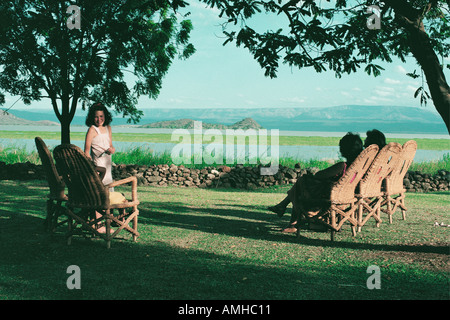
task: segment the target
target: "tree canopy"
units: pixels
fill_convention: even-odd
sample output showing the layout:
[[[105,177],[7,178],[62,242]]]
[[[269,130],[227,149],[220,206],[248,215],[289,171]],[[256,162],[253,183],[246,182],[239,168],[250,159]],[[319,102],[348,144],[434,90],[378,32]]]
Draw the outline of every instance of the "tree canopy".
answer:
[[[425,103],[430,96],[450,132],[450,89],[444,75],[444,58],[448,57],[450,52],[450,9],[449,1],[402,0],[368,1],[348,1],[344,0],[330,1],[296,0],[285,1],[279,0],[201,0],[206,4],[220,11],[220,16],[226,19],[223,25],[226,38],[225,44],[231,42],[248,49],[255,59],[265,71],[265,76],[276,77],[280,63],[299,68],[312,67],[316,72],[331,71],[338,77],[363,69],[368,75],[379,76],[383,70],[379,62],[392,62],[394,56],[405,63],[407,57],[413,56],[423,71],[430,93],[423,86],[418,88],[414,96],[421,98],[421,103]],[[259,15],[263,17],[269,13],[285,17],[285,26],[272,29],[257,30],[252,24],[252,19]],[[373,19],[379,19],[380,28],[372,27]],[[419,77],[415,72],[410,72],[410,77]],[[374,11],[381,9],[378,17]]]
[[[67,8],[75,4],[69,1],[51,0],[16,0],[0,2],[0,104],[5,102],[4,92],[21,97],[25,104],[45,98],[50,99],[53,109],[61,124],[61,142],[70,142],[70,125],[78,106],[85,108],[86,104],[99,101],[112,108],[131,121],[138,121],[143,113],[135,107],[139,97],[145,95],[154,98],[158,96],[164,76],[175,58],[187,58],[196,51],[189,41],[189,35],[192,28],[191,21],[177,12],[188,4],[182,0],[95,0],[77,0],[76,5],[80,10],[80,14]],[[128,72],[134,81],[134,86],[130,88],[125,79]],[[71,19],[79,24],[71,25]]]

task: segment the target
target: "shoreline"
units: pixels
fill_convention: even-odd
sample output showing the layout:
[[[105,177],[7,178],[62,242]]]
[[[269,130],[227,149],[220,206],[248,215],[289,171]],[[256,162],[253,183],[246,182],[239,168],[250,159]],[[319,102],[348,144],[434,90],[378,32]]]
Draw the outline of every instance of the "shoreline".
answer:
[[[180,129],[148,128],[139,128],[138,126],[128,125],[130,126],[122,125],[113,126],[112,124],[113,132],[118,133],[129,133],[152,134],[170,134],[177,130],[187,131],[192,134],[194,133],[194,129]],[[347,132],[317,131],[293,131],[274,129],[266,129],[268,134],[278,130],[279,136],[291,136],[314,137],[343,137]],[[443,134],[421,133],[394,133],[384,132],[386,138],[392,138],[415,139],[419,138],[430,139],[446,139],[450,140],[450,135]],[[0,125],[0,131],[29,131],[52,132],[60,132],[60,126],[38,126],[30,125],[32,126]],[[86,126],[78,125],[74,125],[70,127],[71,132],[86,132],[87,130]],[[363,137],[365,137],[365,132],[357,132]],[[204,133],[209,129],[202,129],[202,133]],[[217,130],[225,134],[226,130]],[[259,130],[255,130],[257,134]]]
[[[339,160],[339,149],[337,146],[321,145],[280,145],[275,149],[280,158],[291,158],[306,161],[311,159],[320,160]],[[195,154],[196,148],[193,143],[188,147],[180,147],[185,144],[170,142],[139,142],[117,141],[114,143],[117,152],[126,152],[139,149],[158,155],[169,153],[176,148],[184,150],[189,150],[191,154]],[[416,153],[415,160],[416,163],[441,161],[445,156],[450,154],[450,148],[443,150],[421,149],[419,148]],[[28,152],[35,151],[35,146],[34,139],[29,138],[27,139],[22,138],[16,139],[4,139],[0,138],[0,151],[4,148],[14,148],[18,145]],[[237,155],[240,152],[250,152],[250,147],[247,145],[235,144],[237,145],[228,145],[226,144],[219,148],[223,153],[231,147],[233,155]],[[274,151],[270,145],[253,145],[256,147],[253,151],[258,155],[265,154],[272,154]],[[60,144],[59,140],[44,138],[45,142],[50,149]],[[72,139],[72,143],[83,149],[84,140],[80,140]],[[202,149],[206,149],[212,145],[201,143]]]

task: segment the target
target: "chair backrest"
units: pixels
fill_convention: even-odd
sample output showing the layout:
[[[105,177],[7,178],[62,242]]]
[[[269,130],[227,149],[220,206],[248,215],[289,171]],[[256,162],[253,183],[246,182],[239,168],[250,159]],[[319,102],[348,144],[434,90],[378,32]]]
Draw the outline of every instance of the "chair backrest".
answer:
[[[401,155],[402,147],[401,145],[395,142],[391,142],[381,149],[377,155],[363,178],[360,182],[359,187],[359,192],[360,196],[365,197],[372,197],[381,195],[382,191],[381,187],[384,180],[390,175],[391,175],[399,160]]]
[[[402,147],[402,151],[400,155],[400,158],[397,165],[392,173],[386,180],[386,190],[389,194],[393,194],[400,193],[404,191],[403,180],[415,156],[417,149],[417,143],[413,140],[408,140]]]
[[[54,199],[65,199],[65,186],[64,182],[62,178],[56,169],[54,161],[48,148],[44,141],[39,137],[35,137],[35,141],[36,147],[44,169],[49,186],[50,190],[50,197]]]
[[[64,180],[68,188],[69,199],[69,203],[76,207],[85,208],[91,208],[106,209],[109,204],[109,189],[105,187],[94,168],[93,164],[79,147],[71,144],[63,144],[58,146],[54,149],[53,153],[57,168]]]
[[[331,191],[330,199],[333,201],[346,203],[352,201],[355,197],[355,191],[358,184],[372,163],[377,154],[379,149],[377,145],[371,145],[363,150],[347,169],[345,173],[333,187]]]

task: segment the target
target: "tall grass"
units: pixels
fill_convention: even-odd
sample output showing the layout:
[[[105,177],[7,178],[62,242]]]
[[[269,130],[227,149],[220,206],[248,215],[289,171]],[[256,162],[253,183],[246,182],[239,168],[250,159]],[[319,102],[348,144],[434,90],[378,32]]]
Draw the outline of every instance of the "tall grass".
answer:
[[[163,164],[170,164],[174,163],[171,153],[167,151],[161,154],[156,154],[150,149],[141,148],[137,147],[128,152],[118,152],[114,154],[113,161],[118,164],[154,165]],[[192,155],[181,160],[183,161],[175,164],[181,164],[188,168],[202,168],[208,166],[216,167],[221,165],[234,166],[241,163],[245,166],[252,166],[267,165],[268,161],[262,162],[257,158],[249,158],[247,155],[244,160],[244,163],[238,161],[237,157],[234,157],[233,161],[229,162],[224,154],[214,158],[220,161],[208,161],[202,157],[202,163],[196,163],[196,155]],[[291,157],[284,157],[279,159],[279,165],[293,168],[298,163],[302,168],[313,167],[317,167],[321,170],[330,166],[330,161],[319,160],[315,159],[306,160],[301,160]]]
[[[443,155],[443,159],[439,161],[435,161],[425,162],[415,163],[413,162],[409,170],[414,171],[418,171],[424,173],[433,174],[440,170],[445,170],[450,171],[450,154],[448,153]]]
[[[7,164],[20,163],[24,163],[28,162],[36,164],[40,164],[41,162],[38,153],[35,151],[28,153],[24,147],[8,147],[4,149],[0,147],[0,161]]]
[[[127,152],[116,152],[113,156],[113,162],[117,164],[153,165],[165,164],[169,165],[173,163],[171,153],[167,151],[161,154],[157,154],[151,149],[137,147]],[[35,164],[41,164],[37,151],[27,152],[24,147],[9,147],[4,149],[0,149],[0,161],[8,164],[29,162]],[[443,169],[450,171],[450,154],[445,154],[442,160],[416,163],[414,161],[409,170],[414,171],[419,171],[423,173],[434,174]],[[292,157],[283,157],[279,159],[279,165],[293,168],[298,163],[301,168],[316,167],[321,170],[326,168],[333,164],[333,160],[322,160],[316,159],[302,160]],[[237,159],[232,163],[227,162],[224,156],[221,162],[205,163],[205,158],[201,164],[195,163],[194,154],[182,163],[185,167],[192,168],[202,168],[206,166],[216,167],[224,164],[230,166],[237,165]],[[245,160],[244,166],[256,166],[262,164],[256,159],[248,159],[248,156]]]

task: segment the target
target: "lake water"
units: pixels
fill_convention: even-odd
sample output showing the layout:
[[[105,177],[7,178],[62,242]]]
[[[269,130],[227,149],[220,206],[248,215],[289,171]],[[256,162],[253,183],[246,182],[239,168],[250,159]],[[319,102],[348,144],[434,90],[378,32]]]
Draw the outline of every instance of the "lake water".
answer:
[[[300,160],[308,160],[312,159],[323,160],[331,159],[335,160],[339,159],[339,148],[336,146],[285,146],[279,145],[279,158],[290,157]],[[124,152],[138,148],[151,151],[155,154],[161,154],[165,152],[170,153],[176,146],[181,149],[181,145],[174,143],[158,143],[136,142],[125,142],[117,141],[113,143],[117,152]],[[0,138],[0,148],[4,148],[15,147],[24,148],[29,152],[36,150],[34,139],[4,139]],[[414,161],[418,162],[442,160],[445,154],[450,154],[450,150],[422,150],[418,149]],[[257,156],[261,154],[269,156],[273,154],[271,147],[262,146],[257,148],[252,154]],[[60,140],[51,140],[49,139],[44,141],[50,149],[60,144]],[[243,150],[242,146],[234,146],[233,154],[236,159],[241,155]],[[84,141],[75,141],[70,142],[84,149]],[[195,153],[194,146],[191,146],[191,154]],[[223,147],[223,153],[226,153],[228,147]],[[203,147],[212,147],[213,145],[204,144]],[[244,151],[248,154],[248,148]],[[215,150],[218,151],[217,147]]]
[[[124,133],[172,133],[175,129],[147,128],[140,128],[131,125],[129,126],[112,126],[113,132]],[[289,131],[279,130],[279,136],[310,136],[333,137],[340,137],[344,136],[346,132],[330,132],[308,131]],[[0,130],[11,131],[40,131],[57,132],[61,131],[60,126],[26,126],[0,125]],[[444,134],[412,134],[390,133],[384,132],[387,138],[398,138],[415,139],[419,138],[442,139],[448,139],[450,145],[450,135]],[[69,128],[73,132],[86,132],[88,127],[84,126],[74,125]],[[360,132],[361,137],[365,137],[365,132]],[[271,132],[270,129],[267,131],[269,136]],[[192,133],[193,130],[187,130]],[[203,133],[207,130],[203,129]]]
[[[279,146],[279,158],[291,157],[295,159],[302,160],[316,159],[321,160],[331,159],[335,160],[339,159],[339,148],[336,146]],[[395,134],[385,133],[386,137],[391,138],[401,138],[414,139],[418,138],[449,139],[449,150],[417,150],[414,162],[434,161],[441,160],[445,154],[450,154],[450,135],[445,135],[423,134],[422,135],[404,134]],[[113,143],[117,151],[124,152],[137,148],[141,148],[152,151],[156,154],[161,154],[165,152],[170,152],[178,145],[175,143],[169,143],[121,142],[117,141]],[[2,139],[0,136],[0,148],[18,147],[24,148],[29,152],[36,150],[35,144],[33,139]],[[138,128],[135,126],[113,126],[113,132],[124,133],[173,133],[175,129],[162,129]],[[303,136],[342,137],[346,132],[322,132],[300,131],[285,131],[279,130],[279,136]],[[41,131],[60,132],[60,126],[15,126],[1,125],[0,130],[17,131]],[[271,156],[271,150],[270,146],[255,151],[254,155],[265,154]],[[71,132],[86,132],[87,128],[84,126],[71,126]],[[61,143],[59,140],[45,140],[50,149]],[[72,141],[72,143],[84,149],[84,141]],[[238,146],[234,146],[234,154],[237,159],[241,150]],[[267,130],[267,136],[273,134],[274,130]],[[193,146],[190,153],[196,153]],[[364,139],[366,133],[360,133]],[[202,133],[205,134],[207,130],[203,129]],[[226,152],[226,145],[223,149],[224,153]],[[187,130],[188,132],[193,133],[193,130]],[[202,147],[208,147],[207,144]]]

